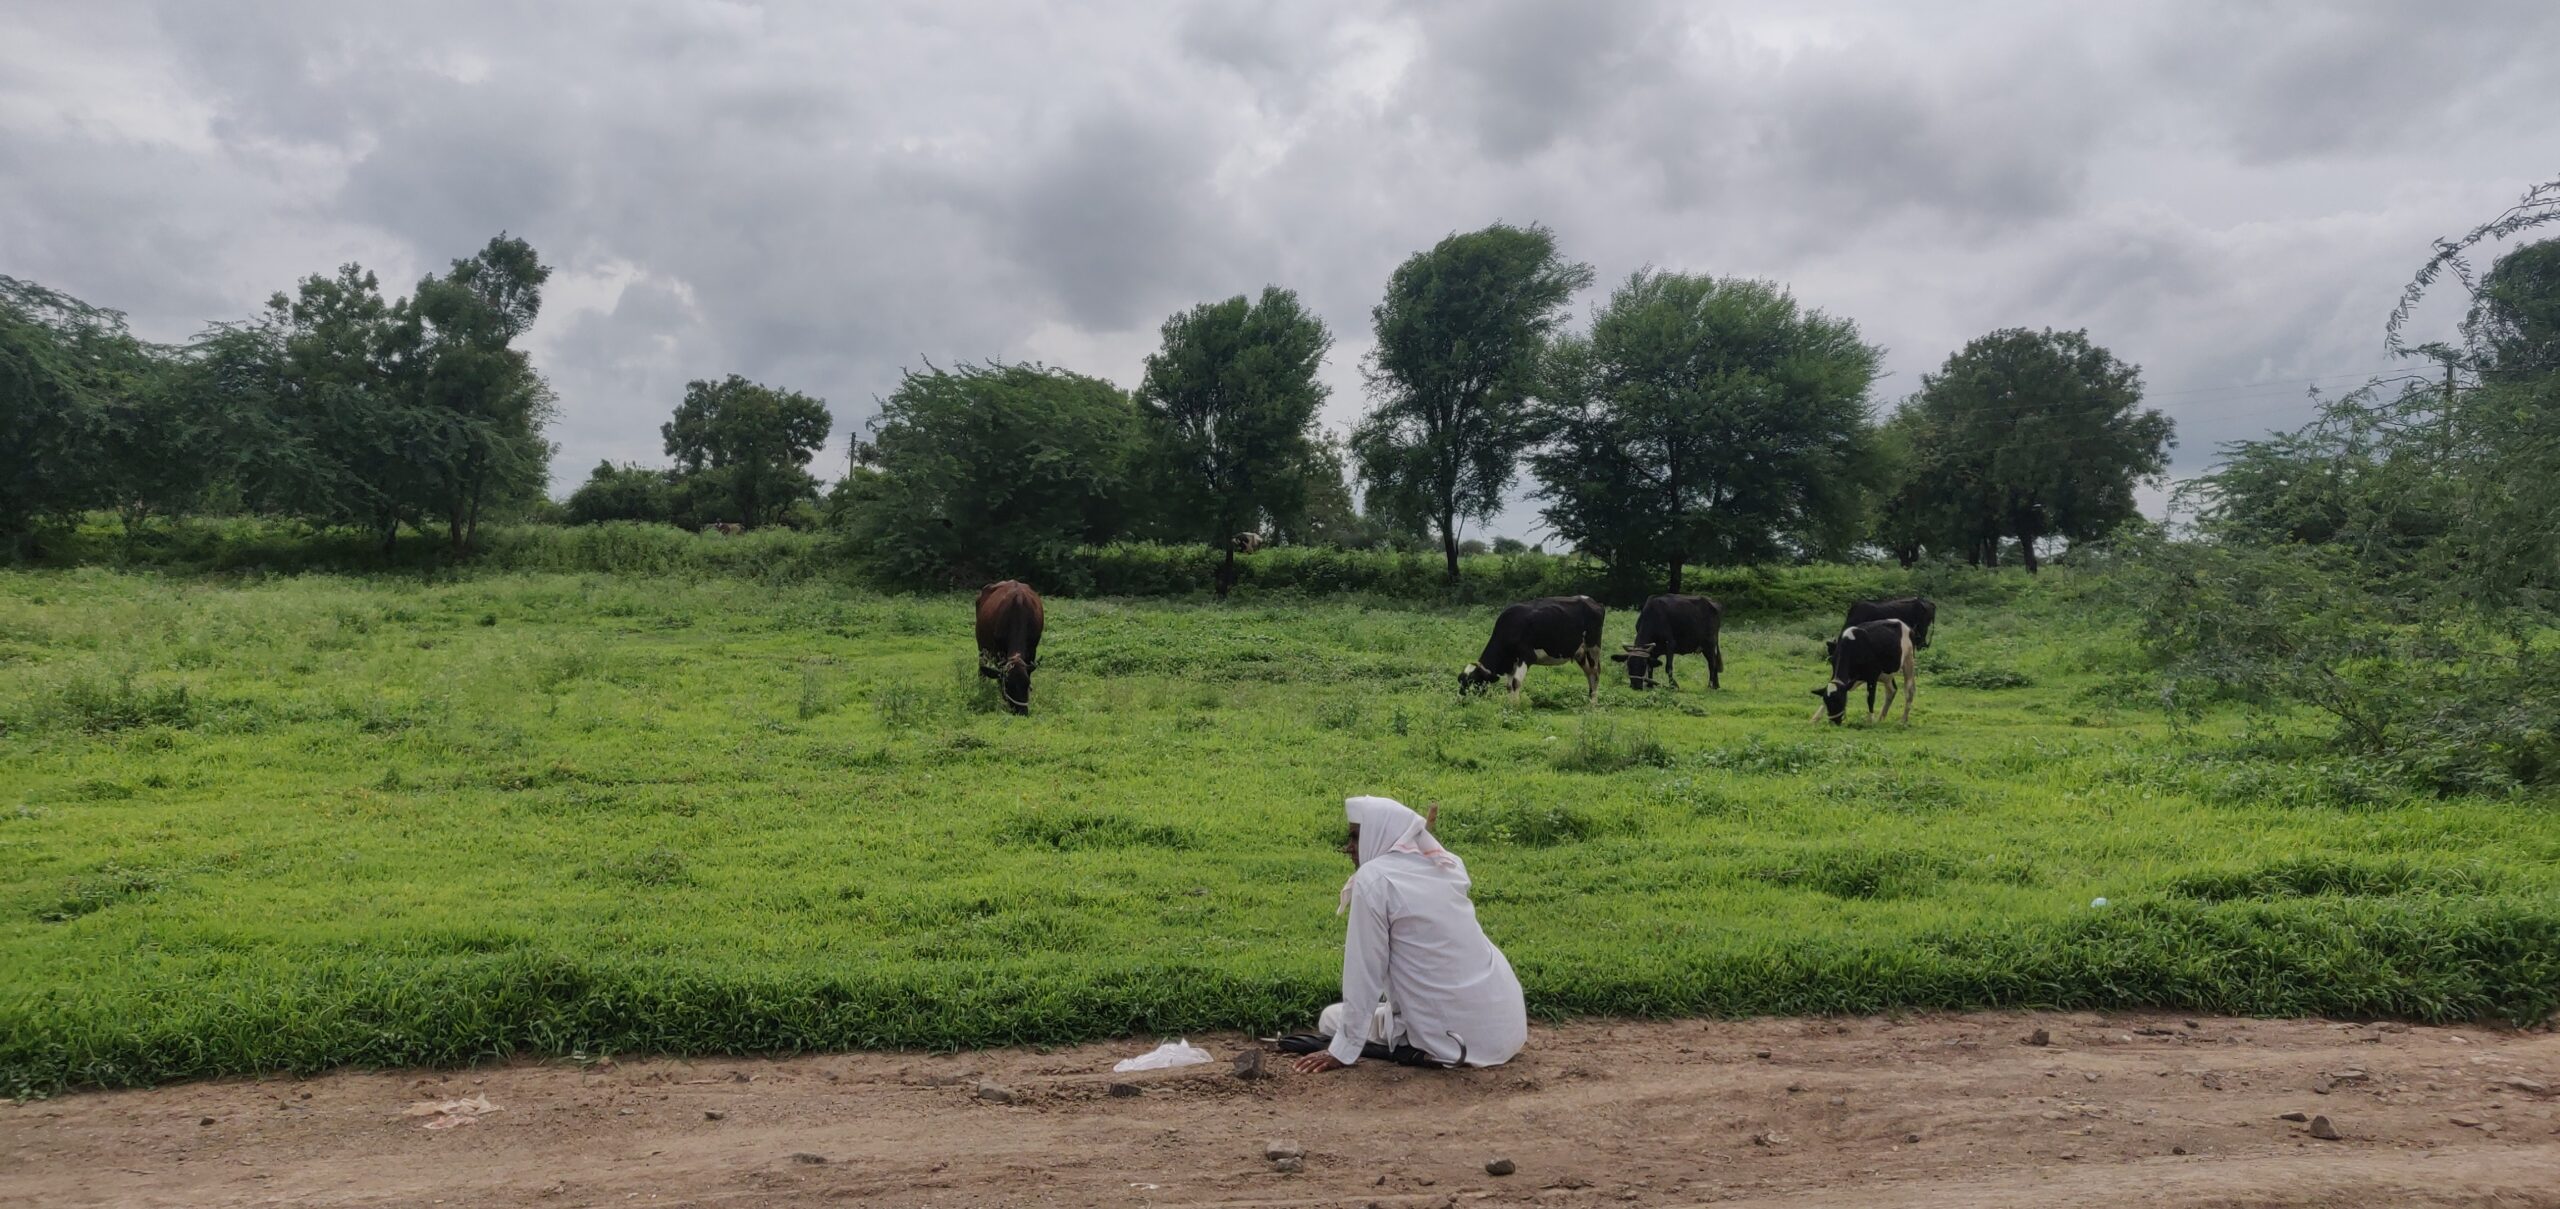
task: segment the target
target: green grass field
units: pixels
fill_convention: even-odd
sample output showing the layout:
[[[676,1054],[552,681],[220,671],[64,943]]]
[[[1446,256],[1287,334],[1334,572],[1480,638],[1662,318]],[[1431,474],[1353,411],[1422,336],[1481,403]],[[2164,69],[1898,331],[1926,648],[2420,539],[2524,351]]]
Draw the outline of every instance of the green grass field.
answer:
[[[867,596],[828,586],[541,575],[231,580],[72,570],[0,574],[0,1085],[21,1093],[245,1071],[465,1061],[496,1055],[966,1045],[1305,1024],[1336,993],[1342,796],[1367,791],[1442,805],[1442,836],[1471,863],[1485,924],[1520,969],[1535,1013],[1740,1014],[1998,1005],[2159,1006],[2247,1013],[2539,1018],[2560,1002],[2560,826],[2548,801],[2425,799],[2285,734],[2244,735],[2228,720],[2173,735],[2132,650],[2065,576],[2000,605],[1946,604],[1910,729],[1809,724],[1827,616],[1749,618],[1728,628],[1725,690],[1684,659],[1684,690],[1640,695],[1614,680],[1587,712],[1578,671],[1535,668],[1527,707],[1454,697],[1454,671],[1479,649],[1492,610],[1053,600],[1032,718],[1005,717],[974,670],[966,599]]]

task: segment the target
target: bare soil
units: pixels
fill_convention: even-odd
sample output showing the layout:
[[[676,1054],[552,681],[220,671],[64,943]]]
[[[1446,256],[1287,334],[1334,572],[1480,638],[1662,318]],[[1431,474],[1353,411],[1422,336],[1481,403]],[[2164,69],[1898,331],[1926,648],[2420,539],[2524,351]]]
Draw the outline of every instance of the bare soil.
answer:
[[[1238,1079],[1225,1059],[1251,1043],[1241,1037],[1194,1038],[1222,1057],[1214,1066],[1118,1077],[1109,1067],[1153,1043],[936,1055],[864,1053],[778,1059],[518,1063],[461,1072],[343,1073],[72,1095],[0,1108],[0,1203],[49,1206],[374,1205],[1501,1205],[2254,1206],[2560,1205],[2560,1036],[2544,1031],[2116,1014],[1991,1013],[1954,1016],[1575,1024],[1538,1030],[1518,1061],[1490,1071],[1426,1072],[1372,1064],[1321,1076],[1296,1076],[1273,1054],[1264,1079]],[[476,1097],[496,1108],[466,1124],[430,1129],[412,1104]],[[1287,1172],[1264,1156],[1274,1139],[1303,1147],[1302,1170]],[[2327,1141],[2287,1112],[2324,1116],[2339,1137]],[[981,1094],[981,1081],[1011,1092],[1010,1104]],[[1508,1177],[1486,1174],[1497,1157],[1517,1165]]]

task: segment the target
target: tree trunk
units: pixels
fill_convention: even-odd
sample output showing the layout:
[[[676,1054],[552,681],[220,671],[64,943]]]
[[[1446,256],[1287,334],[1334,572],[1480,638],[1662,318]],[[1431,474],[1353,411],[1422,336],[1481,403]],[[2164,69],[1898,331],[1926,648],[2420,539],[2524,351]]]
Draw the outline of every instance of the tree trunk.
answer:
[[[1670,564],[1667,590],[1670,594],[1679,595],[1683,589],[1683,579],[1685,558],[1675,553]]]
[[[1446,563],[1446,582],[1454,587],[1459,581],[1460,573],[1457,543],[1454,533],[1454,513],[1443,513],[1440,525]]]

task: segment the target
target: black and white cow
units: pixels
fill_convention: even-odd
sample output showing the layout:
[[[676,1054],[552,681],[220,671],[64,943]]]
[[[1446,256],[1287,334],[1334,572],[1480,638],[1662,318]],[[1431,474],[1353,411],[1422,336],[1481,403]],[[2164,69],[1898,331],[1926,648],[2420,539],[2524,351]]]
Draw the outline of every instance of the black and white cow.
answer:
[[[1912,628],[1901,619],[1887,618],[1845,628],[1839,637],[1826,643],[1833,667],[1828,685],[1811,691],[1823,701],[1814,718],[1826,717],[1835,725],[1843,723],[1849,690],[1860,682],[1866,685],[1868,721],[1876,721],[1876,684],[1880,679],[1885,684],[1885,714],[1890,716],[1895,695],[1894,676],[1900,675],[1903,701],[1902,723],[1908,726],[1912,698],[1916,695],[1916,657]]]
[[[1711,688],[1719,688],[1722,665],[1720,642],[1721,605],[1704,596],[1665,594],[1649,598],[1640,610],[1633,644],[1608,657],[1625,665],[1631,688],[1642,689],[1653,687],[1655,666],[1659,664],[1663,679],[1673,688],[1679,687],[1671,666],[1677,654],[1703,654],[1708,670]]]
[[[1876,601],[1855,601],[1850,606],[1843,626],[1855,627],[1869,622],[1886,619],[1899,619],[1912,628],[1915,648],[1927,649],[1929,632],[1934,620],[1936,608],[1933,602],[1924,597],[1914,596]]]
[[[1507,678],[1512,699],[1517,702],[1527,666],[1573,663],[1585,670],[1591,701],[1596,705],[1605,607],[1588,596],[1542,598],[1513,604],[1500,613],[1481,656],[1458,673],[1461,694]]]

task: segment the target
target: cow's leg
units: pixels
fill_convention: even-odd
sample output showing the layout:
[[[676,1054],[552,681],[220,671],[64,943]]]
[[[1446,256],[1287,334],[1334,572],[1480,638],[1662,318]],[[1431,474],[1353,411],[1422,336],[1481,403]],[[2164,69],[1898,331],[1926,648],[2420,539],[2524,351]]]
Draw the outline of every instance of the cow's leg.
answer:
[[[1666,652],[1663,660],[1662,671],[1663,679],[1670,688],[1675,689],[1679,687],[1672,667],[1676,656]]]
[[[1909,646],[1906,646],[1902,671],[1904,682],[1902,725],[1909,726],[1911,703],[1916,695],[1916,657]]]
[[[1593,647],[1584,647],[1577,655],[1577,661],[1586,673],[1588,692],[1587,705],[1596,706],[1597,696],[1597,688],[1600,678],[1600,660],[1597,649]]]
[[[1509,682],[1511,702],[1516,706],[1520,701],[1526,670],[1529,665],[1525,661],[1515,665],[1511,672]]]
[[[1720,640],[1711,640],[1706,649],[1705,657],[1710,675],[1710,688],[1720,690],[1720,677],[1723,666],[1720,648]]]
[[[1867,709],[1867,720],[1872,723],[1876,718],[1876,705],[1877,683],[1875,679],[1871,679],[1866,682],[1865,688]]]
[[[1883,716],[1889,718],[1892,713],[1893,704],[1897,691],[1897,682],[1890,674],[1883,678],[1884,699]]]

